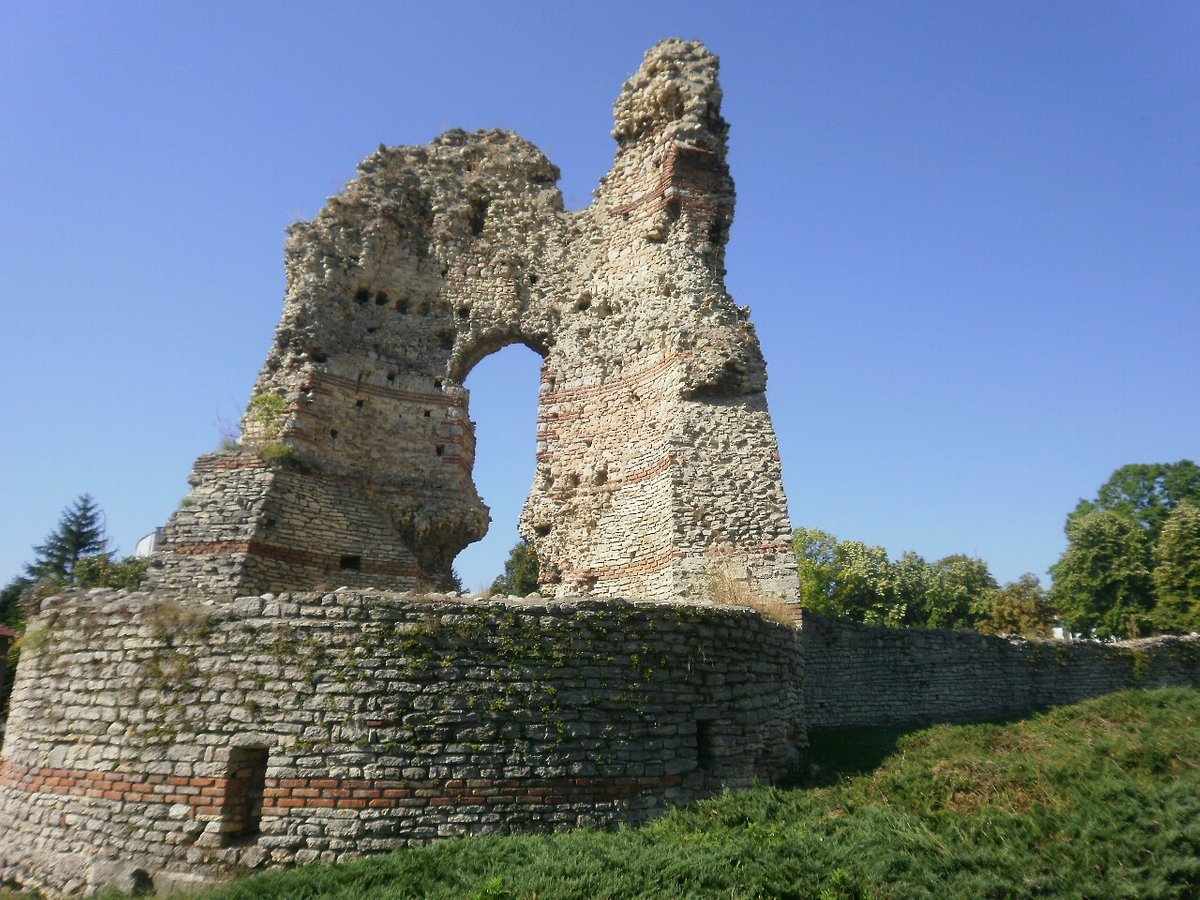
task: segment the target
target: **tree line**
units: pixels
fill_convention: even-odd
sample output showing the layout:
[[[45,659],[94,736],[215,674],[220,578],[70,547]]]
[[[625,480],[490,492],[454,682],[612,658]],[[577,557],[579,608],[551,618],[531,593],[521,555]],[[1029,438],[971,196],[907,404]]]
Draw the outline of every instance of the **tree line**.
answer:
[[[974,629],[985,632],[1048,636],[1056,621],[1072,633],[1105,639],[1200,631],[1200,467],[1188,459],[1176,463],[1134,464],[1117,469],[1091,500],[1081,500],[1066,518],[1067,549],[1050,570],[1054,582],[1048,590],[1032,572],[1000,587],[982,559],[956,554],[930,563],[911,550],[892,561],[884,549],[851,540],[844,541],[818,529],[798,528],[794,535],[801,585],[801,602],[815,612],[888,626]]]
[[[1068,547],[1049,571],[1054,580],[1048,589],[1033,572],[1000,586],[984,560],[958,553],[930,562],[911,550],[892,561],[884,548],[838,537],[816,528],[796,528],[794,535],[802,603],[814,612],[887,626],[972,629],[990,633],[1048,636],[1056,622],[1072,633],[1105,639],[1200,631],[1200,467],[1189,459],[1175,463],[1133,464],[1117,469],[1090,500],[1081,500],[1066,518]],[[137,588],[144,578],[147,561],[136,556],[118,560],[108,548],[102,513],[90,494],[83,494],[63,512],[57,527],[34,550],[34,559],[0,591],[0,623],[19,628],[38,600],[66,587]],[[523,540],[514,545],[503,574],[494,581],[490,592],[523,596],[537,589],[538,561],[531,545]]]
[[[102,511],[91,496],[85,493],[64,510],[56,527],[42,543],[33,548],[34,558],[0,590],[0,623],[19,629],[41,599],[68,587],[91,588],[96,587],[137,588],[144,578],[148,562],[145,558],[133,557],[117,560],[115,550],[110,550]]]

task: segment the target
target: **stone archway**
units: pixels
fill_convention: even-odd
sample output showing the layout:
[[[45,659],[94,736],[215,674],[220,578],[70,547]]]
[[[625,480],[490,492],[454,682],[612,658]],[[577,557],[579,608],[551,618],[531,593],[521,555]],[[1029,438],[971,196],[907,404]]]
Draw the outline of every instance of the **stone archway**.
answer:
[[[397,589],[440,585],[456,553],[486,531],[487,513],[471,479],[475,447],[462,382],[476,361],[510,343],[524,343],[545,358],[539,404],[537,475],[519,529],[537,548],[546,592],[561,595],[632,595],[654,598],[701,594],[717,569],[769,596],[794,600],[797,584],[777,448],[765,401],[765,367],[747,309],[736,307],[724,288],[724,247],[734,206],[714,57],[698,43],[669,40],[652,49],[615,104],[617,156],[590,209],[567,214],[556,186],[559,172],[535,147],[510,132],[448,132],[426,147],[381,148],[359,166],[359,175],[311,221],[292,226],[287,244],[288,289],[282,320],[245,416],[238,450],[198,459],[188,500],[166,527],[157,576],[161,586],[238,593],[344,585]]]

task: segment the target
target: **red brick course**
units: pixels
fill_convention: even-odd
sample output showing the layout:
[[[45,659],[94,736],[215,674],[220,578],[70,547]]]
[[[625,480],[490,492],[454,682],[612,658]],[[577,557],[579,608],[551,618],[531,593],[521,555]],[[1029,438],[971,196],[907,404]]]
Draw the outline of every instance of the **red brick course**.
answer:
[[[263,815],[286,815],[293,809],[369,809],[381,810],[419,806],[476,806],[522,804],[599,804],[629,798],[645,792],[658,793],[682,782],[680,775],[642,777],[521,779],[471,779],[392,781],[340,778],[266,778],[263,807]],[[7,760],[0,764],[0,786],[26,792],[85,797],[127,803],[185,804],[191,807],[191,817],[221,814],[230,779],[205,777],[188,778],[140,773],[99,772],[74,769],[25,767]]]

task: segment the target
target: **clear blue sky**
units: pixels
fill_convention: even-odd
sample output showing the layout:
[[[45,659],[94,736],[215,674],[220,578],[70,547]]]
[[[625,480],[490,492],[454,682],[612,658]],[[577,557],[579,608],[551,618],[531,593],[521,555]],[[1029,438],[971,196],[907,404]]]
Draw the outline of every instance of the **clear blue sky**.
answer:
[[[567,206],[582,208],[612,160],[611,103],[650,45],[666,35],[702,39],[720,56],[738,200],[728,257],[728,285],[737,302],[751,306],[769,364],[769,399],[779,437],[793,522],[934,559],[957,551],[982,556],[1001,580],[1044,571],[1062,552],[1064,515],[1122,464],[1200,458],[1200,6],[1194,2],[690,3],[64,3],[9,0],[0,6],[0,289],[3,306],[3,467],[0,476],[0,579],[15,573],[77,494],[93,493],[122,552],[170,514],[184,494],[192,459],[218,445],[220,421],[237,421],[281,313],[283,228],[313,215],[378,144],[423,144],[448,127],[511,127],[540,146],[560,168]],[[537,358],[518,346],[484,361],[468,380],[481,437],[477,479],[495,519],[488,544],[458,562],[469,588],[490,582],[515,539],[515,521],[532,477]]]

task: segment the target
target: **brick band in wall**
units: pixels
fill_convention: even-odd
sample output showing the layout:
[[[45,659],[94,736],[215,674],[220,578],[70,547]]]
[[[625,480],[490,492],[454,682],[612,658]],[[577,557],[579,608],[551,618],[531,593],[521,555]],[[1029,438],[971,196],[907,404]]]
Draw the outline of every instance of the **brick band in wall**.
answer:
[[[262,810],[264,815],[287,815],[309,809],[362,809],[385,810],[404,807],[475,806],[505,806],[513,804],[603,804],[647,793],[660,793],[683,782],[681,775],[599,778],[466,779],[393,781],[347,778],[266,778]],[[226,778],[165,776],[148,773],[107,772],[26,766],[0,761],[0,786],[23,792],[85,797],[124,803],[184,804],[191,807],[191,817],[221,815],[231,780]]]
[[[98,860],[141,867],[156,880],[169,871],[228,873],[234,869],[341,859],[449,835],[638,822],[672,804],[781,775],[799,757],[801,668],[796,631],[737,608],[613,600],[479,600],[338,590],[330,593],[201,599],[171,593],[75,592],[47,600],[18,673],[0,773],[0,877],[65,891]]]
[[[279,546],[257,541],[216,541],[210,542],[175,543],[162,545],[159,552],[171,552],[187,555],[207,555],[245,553],[283,562],[314,565],[329,569],[338,569],[341,561],[341,556]],[[361,571],[367,574],[377,574],[401,577],[416,577],[421,572],[416,566],[384,560],[366,558],[360,560]]]
[[[563,575],[566,580],[579,581],[595,577],[617,577],[622,578],[664,570],[678,560],[692,558],[707,558],[714,555],[707,553],[690,553],[680,550],[673,550],[651,557],[631,560],[627,562],[610,566],[569,570]],[[744,553],[765,556],[774,553],[783,553],[792,552],[792,545],[783,543],[766,543],[753,547],[738,548]]]

